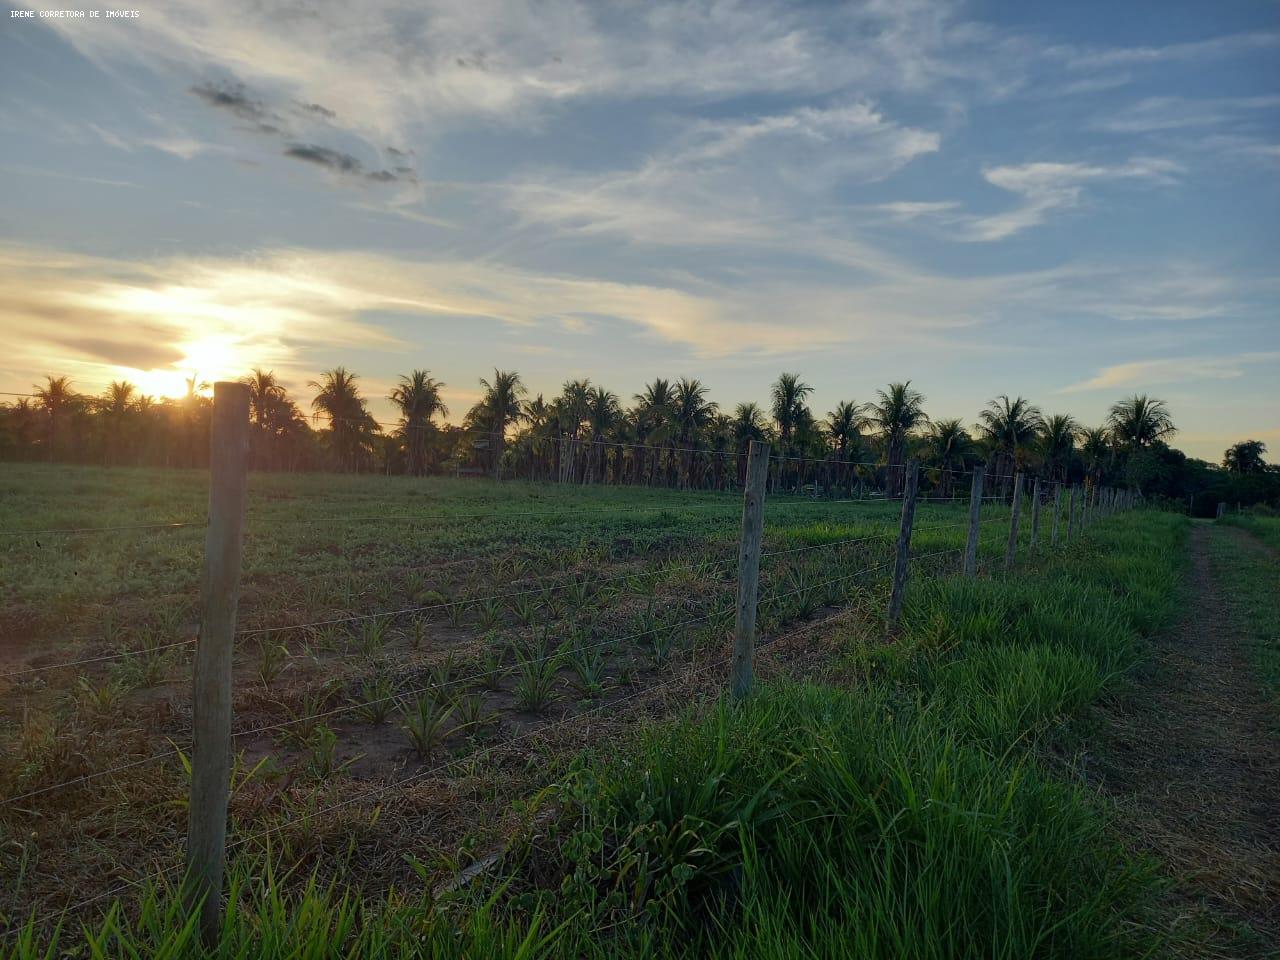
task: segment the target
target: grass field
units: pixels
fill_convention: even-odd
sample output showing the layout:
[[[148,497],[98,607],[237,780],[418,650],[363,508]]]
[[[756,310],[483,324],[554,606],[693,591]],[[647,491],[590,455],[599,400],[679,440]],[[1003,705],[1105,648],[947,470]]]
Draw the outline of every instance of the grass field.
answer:
[[[228,955],[286,955],[287,941],[313,943],[321,955],[357,955],[423,938],[442,954],[749,953],[768,942],[783,956],[803,937],[825,945],[816,955],[840,956],[847,922],[857,927],[865,955],[993,955],[1111,956],[1142,941],[1132,924],[1147,874],[1102,835],[1103,820],[1079,790],[1043,774],[1034,753],[1139,655],[1140,637],[1167,621],[1181,519],[1115,516],[1010,579],[938,580],[956,569],[968,504],[922,504],[916,519],[914,584],[899,642],[884,646],[882,614],[898,504],[773,500],[767,505],[761,604],[766,688],[739,710],[708,706],[723,686],[735,584],[740,498],[665,491],[309,475],[252,477],[236,672],[237,767],[232,804],[231,872],[243,909],[232,913]],[[0,587],[8,598],[0,627],[5,757],[0,775],[17,801],[0,807],[3,914],[10,925],[126,884],[174,873],[185,823],[183,749],[190,736],[189,676],[207,480],[200,474],[19,467],[0,474],[0,529],[33,531],[0,540]],[[191,932],[159,892],[139,917],[131,908],[99,929],[144,953],[175,949]],[[435,903],[421,893],[494,850],[506,851],[495,875]],[[981,555],[991,571],[1005,551],[1007,504],[985,510]],[[36,530],[193,523],[189,526],[56,535]]]

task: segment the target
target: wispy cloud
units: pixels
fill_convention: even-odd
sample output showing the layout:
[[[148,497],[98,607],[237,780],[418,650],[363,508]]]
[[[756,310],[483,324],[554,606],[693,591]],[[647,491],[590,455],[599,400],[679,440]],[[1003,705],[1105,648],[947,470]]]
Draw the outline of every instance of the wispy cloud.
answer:
[[[1280,46],[1280,32],[1258,31],[1232,34],[1200,40],[1172,44],[1117,47],[1086,47],[1066,45],[1053,46],[1044,51],[1044,55],[1063,62],[1072,69],[1091,70],[1121,66],[1200,61],[1234,56],[1243,53],[1268,50]]]
[[[1237,379],[1246,375],[1250,366],[1261,364],[1280,364],[1280,352],[1251,352],[1219,357],[1177,357],[1127,362],[1104,367],[1091,378],[1061,388],[1058,392],[1066,394],[1102,390],[1135,389],[1192,381]]]
[[[1250,113],[1280,109],[1280,96],[1263,96],[1220,98],[1193,98],[1162,96],[1142,99],[1096,121],[1094,128],[1115,133],[1148,133],[1196,127],[1207,127],[1238,124]]]
[[[1011,210],[988,216],[976,217],[967,223],[961,235],[963,239],[986,242],[1000,240],[1045,222],[1051,213],[1079,206],[1083,189],[1087,183],[1108,180],[1137,179],[1164,184],[1173,183],[1182,167],[1174,161],[1158,158],[1134,158],[1124,164],[1106,165],[1080,163],[1042,162],[986,168],[982,175],[990,184],[1021,197],[1021,203]]]

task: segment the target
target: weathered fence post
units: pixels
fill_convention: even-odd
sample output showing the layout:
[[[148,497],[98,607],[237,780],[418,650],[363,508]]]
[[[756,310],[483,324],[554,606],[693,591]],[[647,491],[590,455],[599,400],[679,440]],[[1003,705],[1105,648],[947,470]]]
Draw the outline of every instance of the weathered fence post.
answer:
[[[249,442],[249,386],[233,382],[217,382],[214,387],[210,452],[210,488],[201,597],[202,608],[195,660],[193,691],[193,737],[186,862],[186,903],[189,910],[200,909],[200,932],[207,946],[215,946],[221,928],[224,851],[231,765],[232,659],[242,559]]]
[[[1051,541],[1051,545],[1056,546],[1059,541],[1059,531],[1061,496],[1061,490],[1062,486],[1059,482],[1054,484],[1053,515]]]
[[[963,572],[966,577],[974,577],[976,573],[978,544],[979,540],[985,468],[980,466],[974,468],[971,492],[969,514],[968,534],[963,565]]]
[[[1017,472],[1014,479],[1009,534],[1005,558],[1005,571],[1012,569],[1016,557],[1023,484],[1023,472]]]
[[[1071,485],[1068,502],[1068,511],[1066,537],[1066,542],[1070,543],[1073,538],[1077,535],[1076,526],[1076,511],[1077,489],[1076,485]]]
[[[908,577],[910,558],[910,545],[918,488],[918,464],[911,460],[906,466],[906,473],[900,522],[900,529],[896,545],[895,565],[887,619],[888,631],[890,635],[896,632],[900,620]]]
[[[749,446],[740,545],[738,594],[733,655],[730,678],[730,690],[734,699],[741,699],[749,693],[753,682],[753,654],[756,629],[759,571],[763,525],[763,508],[770,464],[770,448],[767,443],[752,440]]]
[[[1041,479],[1037,476],[1033,483],[1031,529],[1029,548],[1032,552],[1037,548],[1041,503]]]

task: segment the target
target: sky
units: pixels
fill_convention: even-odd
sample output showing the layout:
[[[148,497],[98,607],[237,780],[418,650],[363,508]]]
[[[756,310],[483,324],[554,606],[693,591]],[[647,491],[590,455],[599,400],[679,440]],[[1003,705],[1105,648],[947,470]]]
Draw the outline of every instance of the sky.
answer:
[[[1181,431],[1174,445],[1215,462],[1228,444],[1249,436],[1280,449],[1280,5],[1272,0],[1035,3],[869,2],[629,2],[172,0],[138,5],[136,18],[40,18],[54,3],[5,7],[0,25],[0,390],[23,392],[46,374],[68,374],[83,392],[125,377],[153,395],[177,395],[193,372],[204,382],[272,368],[306,406],[319,371],[341,364],[358,373],[376,416],[392,417],[386,395],[401,373],[424,367],[441,380],[456,423],[495,367],[518,370],[532,393],[556,394],[565,380],[587,377],[628,399],[654,377],[699,377],[722,406],[764,399],[780,371],[801,373],[819,417],[842,400],[867,401],[887,382],[911,379],[932,416],[975,420],[986,401],[1007,393],[1096,425],[1117,398],[1140,391],[1166,400]]]

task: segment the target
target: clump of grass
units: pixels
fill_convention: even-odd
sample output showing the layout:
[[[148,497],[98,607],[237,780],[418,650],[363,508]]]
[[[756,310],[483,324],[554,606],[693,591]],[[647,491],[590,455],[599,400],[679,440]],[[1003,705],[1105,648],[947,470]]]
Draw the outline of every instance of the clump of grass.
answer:
[[[451,726],[450,722],[456,707],[446,705],[430,694],[424,694],[417,697],[401,711],[401,727],[409,739],[414,750],[421,759],[428,760],[438,752],[451,732],[462,729],[461,724]]]
[[[518,659],[516,667],[515,701],[519,709],[537,713],[545,711],[556,698],[555,687],[556,674],[559,665],[557,656],[534,652]]]

